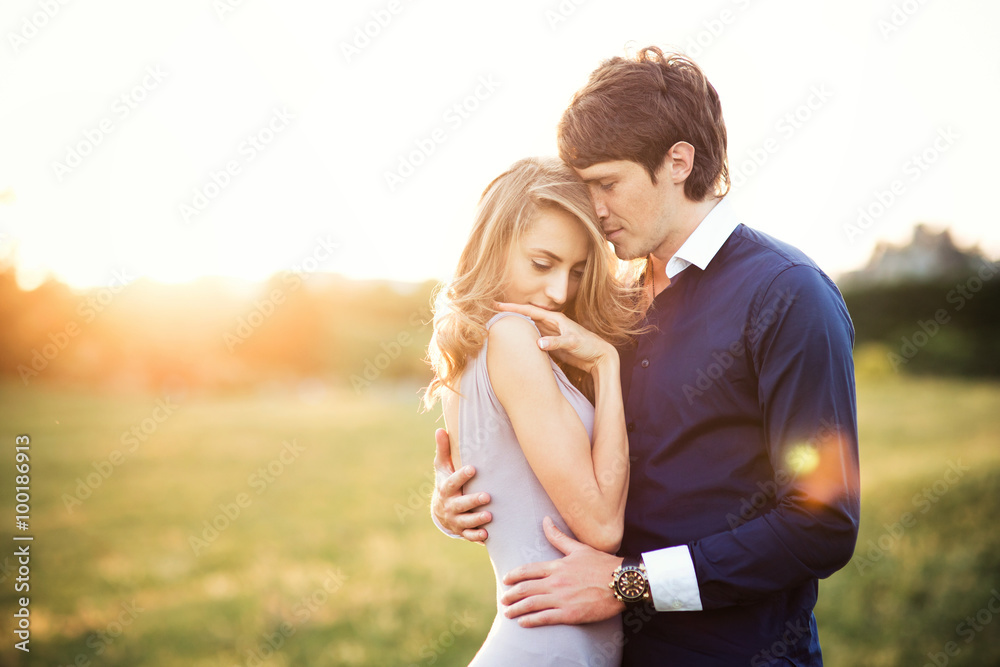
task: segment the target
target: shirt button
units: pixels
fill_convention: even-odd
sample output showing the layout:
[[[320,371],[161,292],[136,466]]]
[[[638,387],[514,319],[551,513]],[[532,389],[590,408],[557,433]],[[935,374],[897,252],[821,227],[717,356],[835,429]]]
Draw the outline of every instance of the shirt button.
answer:
[[[647,359],[643,359],[640,364],[642,368],[647,368],[649,365],[649,360]]]
[[[672,604],[672,605],[674,609],[678,609],[682,607],[682,602],[679,600],[674,600]]]
[[[626,426],[627,433],[628,432],[633,432],[635,428],[635,426],[634,422],[628,422]]]

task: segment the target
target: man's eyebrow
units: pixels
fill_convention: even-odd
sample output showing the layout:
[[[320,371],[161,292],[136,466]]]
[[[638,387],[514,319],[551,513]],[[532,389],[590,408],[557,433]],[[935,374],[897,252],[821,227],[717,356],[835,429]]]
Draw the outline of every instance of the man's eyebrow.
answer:
[[[583,182],[588,185],[599,183],[600,181],[609,179],[610,178],[617,178],[617,174],[614,172],[609,172],[607,173],[599,174],[588,179],[584,179]]]

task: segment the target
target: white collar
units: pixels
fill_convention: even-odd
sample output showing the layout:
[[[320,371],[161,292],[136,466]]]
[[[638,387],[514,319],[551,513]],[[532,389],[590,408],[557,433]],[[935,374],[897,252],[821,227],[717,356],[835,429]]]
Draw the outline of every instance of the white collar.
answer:
[[[667,263],[666,268],[666,276],[671,280],[684,269],[693,264],[704,270],[741,221],[724,198],[711,210]]]

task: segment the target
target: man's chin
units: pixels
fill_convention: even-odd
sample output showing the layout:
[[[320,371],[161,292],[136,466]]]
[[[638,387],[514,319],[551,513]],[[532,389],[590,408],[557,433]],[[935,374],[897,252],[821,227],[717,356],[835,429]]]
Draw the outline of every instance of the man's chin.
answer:
[[[627,261],[631,261],[646,256],[644,255],[638,255],[621,245],[612,243],[616,255],[620,260]]]

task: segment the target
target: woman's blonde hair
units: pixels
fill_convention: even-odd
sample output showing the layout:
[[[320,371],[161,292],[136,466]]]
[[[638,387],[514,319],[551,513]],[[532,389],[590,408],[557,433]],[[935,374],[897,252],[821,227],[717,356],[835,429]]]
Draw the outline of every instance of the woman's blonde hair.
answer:
[[[469,359],[481,350],[487,333],[486,323],[497,311],[493,304],[501,299],[507,281],[510,252],[533,222],[537,213],[547,207],[557,207],[576,217],[588,234],[589,252],[576,296],[562,311],[589,330],[615,345],[623,345],[640,332],[642,290],[627,272],[643,270],[644,262],[622,266],[605,240],[586,186],[572,169],[556,158],[526,158],[515,163],[487,186],[477,207],[473,229],[462,253],[453,279],[436,293],[434,312],[434,329],[428,350],[428,361],[436,375],[424,394],[424,406],[430,409],[446,387],[458,393],[458,381]],[[567,364],[560,364],[570,380],[593,401],[593,385],[589,375]]]

